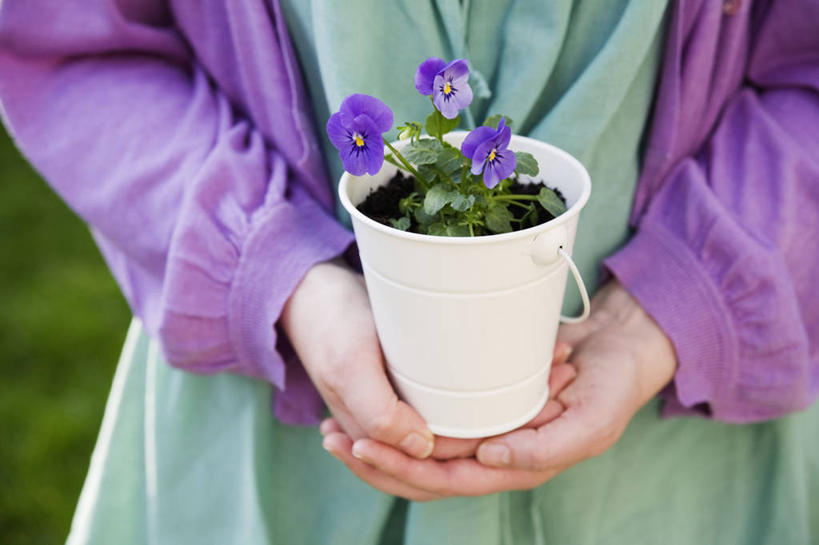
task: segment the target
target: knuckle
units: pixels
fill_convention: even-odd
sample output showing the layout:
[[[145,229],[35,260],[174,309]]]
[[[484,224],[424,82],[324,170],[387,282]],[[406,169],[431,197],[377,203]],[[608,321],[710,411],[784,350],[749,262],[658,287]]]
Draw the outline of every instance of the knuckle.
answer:
[[[530,465],[532,469],[539,470],[545,469],[549,467],[552,461],[550,454],[547,450],[542,448],[538,448],[533,451],[530,456]]]
[[[602,423],[594,429],[593,439],[590,450],[591,456],[599,456],[605,452],[614,445],[622,434],[622,430],[620,425],[613,421],[607,421]]]
[[[395,417],[394,419],[395,409],[390,409],[392,410],[381,412],[370,418],[366,427],[366,431],[371,438],[380,439],[390,436],[395,424]]]

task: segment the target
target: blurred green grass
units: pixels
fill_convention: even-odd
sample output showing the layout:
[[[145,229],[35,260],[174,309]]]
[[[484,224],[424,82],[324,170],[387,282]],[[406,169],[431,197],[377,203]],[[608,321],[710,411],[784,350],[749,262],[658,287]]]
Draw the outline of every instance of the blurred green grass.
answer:
[[[0,321],[0,541],[5,545],[63,544],[88,465],[116,363],[131,315],[86,228],[27,164],[0,127]]]

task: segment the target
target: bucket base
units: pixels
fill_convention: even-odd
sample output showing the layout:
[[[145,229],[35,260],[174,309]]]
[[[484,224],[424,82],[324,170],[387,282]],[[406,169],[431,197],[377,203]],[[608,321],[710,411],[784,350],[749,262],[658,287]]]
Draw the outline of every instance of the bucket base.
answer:
[[[388,371],[401,398],[417,410],[426,421],[429,428],[436,435],[458,438],[482,438],[500,434],[516,429],[531,420],[541,411],[548,399],[549,364],[532,376],[512,385],[491,390],[473,391],[457,391],[434,388],[411,380],[388,366]]]

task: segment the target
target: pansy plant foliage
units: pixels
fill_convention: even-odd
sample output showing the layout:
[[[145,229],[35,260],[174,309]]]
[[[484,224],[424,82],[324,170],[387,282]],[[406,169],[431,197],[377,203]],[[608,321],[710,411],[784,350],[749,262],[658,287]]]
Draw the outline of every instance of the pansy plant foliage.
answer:
[[[448,62],[432,56],[419,65],[415,75],[415,86],[419,93],[430,97],[434,109],[424,123],[408,122],[398,127],[399,139],[409,141],[400,152],[382,135],[392,128],[393,114],[385,104],[373,97],[361,94],[349,95],[328,121],[326,129],[331,142],[337,148],[345,169],[353,175],[376,174],[387,160],[413,176],[414,190],[399,202],[400,216],[390,219],[394,228],[441,236],[473,236],[508,232],[536,225],[566,211],[565,203],[556,191],[544,186],[534,195],[517,181],[519,175],[534,177],[539,173],[538,163],[531,154],[509,149],[512,121],[502,115],[492,115],[483,124],[467,134],[459,149],[445,141],[444,136],[460,124],[459,113],[471,104],[473,96],[469,83],[469,68],[465,58]],[[392,152],[384,155],[384,145]]]

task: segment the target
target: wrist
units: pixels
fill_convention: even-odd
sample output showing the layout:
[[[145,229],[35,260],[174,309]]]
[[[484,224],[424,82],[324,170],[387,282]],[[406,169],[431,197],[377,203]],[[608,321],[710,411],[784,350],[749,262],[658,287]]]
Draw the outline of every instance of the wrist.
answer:
[[[675,349],[669,337],[639,303],[617,280],[613,279],[606,284],[595,297],[590,321],[595,329],[604,330],[613,339],[626,344],[641,371],[638,375],[643,383],[639,385],[645,401],[654,396],[672,380],[678,364]]]
[[[320,308],[323,297],[322,292],[328,288],[341,275],[347,276],[352,272],[341,257],[328,261],[317,263],[308,270],[284,305],[280,318],[280,324],[287,335],[292,339],[294,335],[296,324],[304,323],[307,312],[313,309]]]

